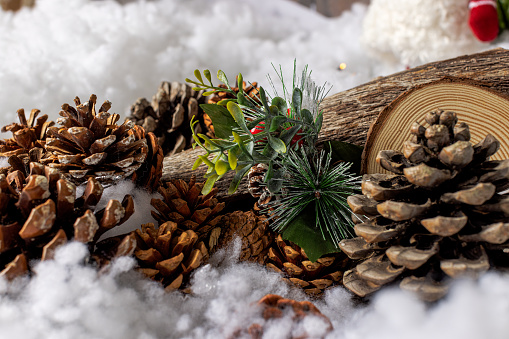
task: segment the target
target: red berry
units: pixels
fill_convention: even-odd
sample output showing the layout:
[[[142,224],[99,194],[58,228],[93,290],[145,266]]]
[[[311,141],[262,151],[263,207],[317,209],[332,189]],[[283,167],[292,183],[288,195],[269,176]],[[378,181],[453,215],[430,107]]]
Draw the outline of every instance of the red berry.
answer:
[[[298,142],[298,145],[301,146],[303,145],[304,141],[301,128],[299,129],[297,133],[292,139],[290,143],[291,146]],[[288,127],[287,130],[291,128],[289,127]]]
[[[252,135],[255,135],[259,133],[264,131],[264,126],[265,122],[263,121],[261,121],[258,125],[251,129],[250,131]]]
[[[261,121],[258,125],[251,129],[250,131],[252,135],[255,135],[259,133],[264,131],[265,125],[264,127],[265,123],[264,121]],[[264,138],[255,142],[258,143],[262,142],[266,140],[266,138]]]

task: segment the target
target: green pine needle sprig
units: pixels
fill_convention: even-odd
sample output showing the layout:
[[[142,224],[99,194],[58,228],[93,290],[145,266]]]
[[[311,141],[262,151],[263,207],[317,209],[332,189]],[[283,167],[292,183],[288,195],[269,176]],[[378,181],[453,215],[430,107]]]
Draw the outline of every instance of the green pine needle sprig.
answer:
[[[331,154],[322,150],[314,159],[308,159],[304,151],[298,152],[290,150],[287,156],[280,165],[286,171],[282,179],[282,190],[277,199],[270,203],[268,208],[273,210],[270,214],[272,228],[277,232],[283,232],[299,214],[311,210],[307,207],[314,207],[316,227],[321,233],[324,239],[329,238],[337,245],[342,239],[353,236],[353,223],[351,219],[351,210],[347,203],[347,198],[360,189],[361,178],[348,172],[352,163],[343,162],[331,167]]]

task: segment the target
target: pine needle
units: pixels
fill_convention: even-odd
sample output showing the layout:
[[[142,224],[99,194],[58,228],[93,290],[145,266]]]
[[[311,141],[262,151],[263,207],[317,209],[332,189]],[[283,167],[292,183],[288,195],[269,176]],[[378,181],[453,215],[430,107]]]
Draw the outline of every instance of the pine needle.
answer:
[[[278,195],[276,200],[270,203],[268,208],[273,210],[270,217],[273,221],[272,228],[278,232],[282,231],[310,204],[314,204],[317,231],[321,232],[324,239],[331,238],[337,245],[341,239],[353,236],[352,228],[351,211],[347,203],[347,198],[357,190],[359,190],[360,178],[353,175],[348,171],[352,164],[343,162],[331,168],[331,154],[322,150],[314,159],[309,160],[304,151],[298,152],[290,150],[287,156],[280,165],[285,168],[286,173],[283,179],[282,192]]]

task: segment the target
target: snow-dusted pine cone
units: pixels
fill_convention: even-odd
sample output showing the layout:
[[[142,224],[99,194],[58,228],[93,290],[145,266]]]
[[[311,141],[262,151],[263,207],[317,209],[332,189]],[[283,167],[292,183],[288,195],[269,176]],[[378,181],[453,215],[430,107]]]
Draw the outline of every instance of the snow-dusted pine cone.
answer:
[[[447,284],[451,277],[477,276],[492,267],[509,264],[509,222],[509,197],[497,194],[507,188],[509,183],[509,160],[495,161],[487,160],[499,149],[499,143],[491,134],[476,145],[471,145],[468,124],[457,122],[456,113],[448,111],[435,111],[426,114],[427,127],[416,123],[411,127],[412,139],[404,143],[403,151],[381,151],[377,158],[378,164],[397,175],[375,174],[365,174],[362,183],[362,195],[350,196],[348,202],[354,213],[368,217],[366,221],[355,225],[356,238],[341,241],[340,247],[351,259],[360,260],[356,267],[344,274],[344,285],[359,296],[364,296],[397,279],[401,287],[418,292],[423,299],[431,301],[438,299],[447,293]]]
[[[71,239],[91,245],[91,249],[102,233],[124,222],[134,213],[134,203],[131,195],[126,195],[123,201],[110,200],[104,209],[99,211],[95,208],[102,195],[103,188],[99,182],[92,177],[88,178],[85,190],[81,197],[76,197],[76,186],[68,180],[64,179],[58,171],[33,161],[30,165],[30,174],[26,179],[20,171],[12,171],[7,178],[0,174],[0,264],[3,270],[1,274],[11,279],[30,270],[29,263],[30,259],[40,259],[44,260],[52,258],[57,247]]]
[[[0,156],[7,157],[15,155],[26,158],[31,150],[35,148],[43,150],[46,137],[46,132],[48,128],[54,125],[54,121],[48,121],[48,115],[44,114],[38,118],[40,111],[34,108],[31,112],[28,121],[23,108],[17,111],[19,123],[13,123],[2,127],[1,131],[4,133],[8,131],[12,133],[12,137],[9,139],[0,140]]]
[[[266,331],[266,325],[271,323],[271,320],[279,319],[291,315],[292,324],[289,328],[291,332],[282,337],[290,339],[305,339],[310,337],[305,328],[301,327],[307,316],[314,316],[321,320],[323,329],[322,334],[318,336],[314,333],[313,338],[321,339],[326,337],[327,334],[333,330],[332,322],[312,303],[307,301],[298,301],[291,299],[284,298],[278,295],[272,294],[268,294],[260,299],[257,303],[259,307],[259,314],[265,321],[263,324],[255,323],[251,325],[246,329],[236,331],[232,337],[236,338],[245,337],[253,339],[259,339],[263,338]]]

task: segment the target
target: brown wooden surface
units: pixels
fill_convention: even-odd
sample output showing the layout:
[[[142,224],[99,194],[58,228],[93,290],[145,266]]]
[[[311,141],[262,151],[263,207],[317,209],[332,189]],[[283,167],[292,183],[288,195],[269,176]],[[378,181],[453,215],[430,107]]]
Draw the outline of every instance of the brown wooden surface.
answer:
[[[336,94],[329,97],[324,100],[321,107],[324,112],[324,120],[319,142],[330,140],[340,140],[363,146],[365,142],[368,129],[383,109],[400,95],[414,86],[438,80],[447,76],[462,77],[484,82],[490,88],[509,94],[509,51],[502,49],[495,49],[490,51],[427,64],[408,70],[384,77],[380,77],[370,82]],[[163,180],[174,178],[188,179],[194,173],[198,179],[202,177],[207,167],[203,165],[196,171],[190,170],[198,154],[203,154],[203,150],[198,148],[194,150],[190,150],[165,158],[163,170]],[[219,196],[225,199],[232,173],[215,184],[219,189]],[[247,186],[245,178],[236,193],[227,199],[240,199],[247,194]]]

